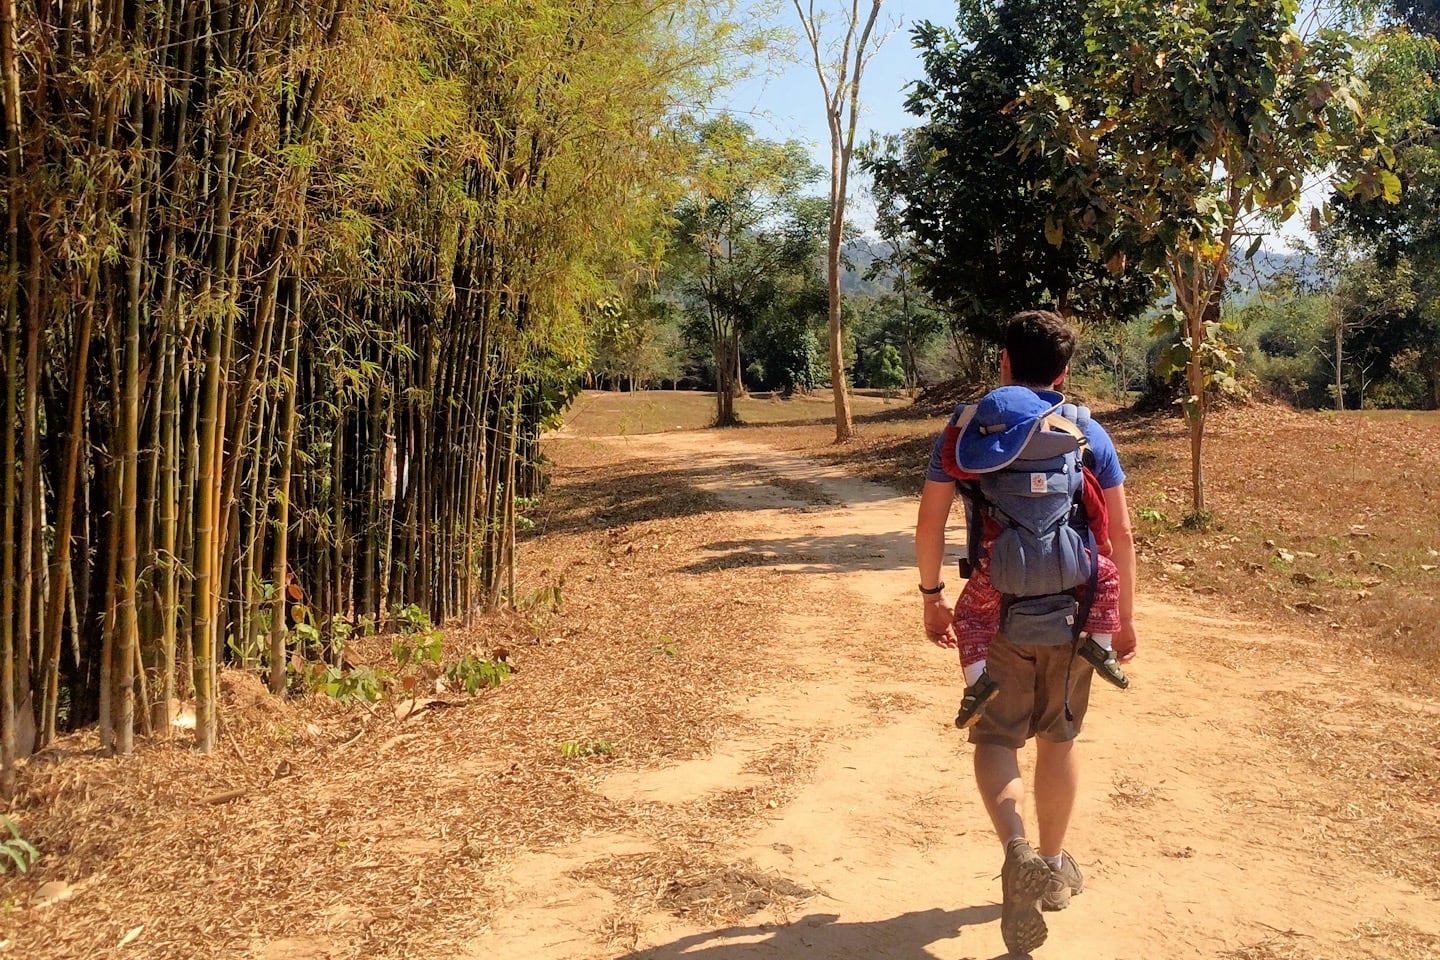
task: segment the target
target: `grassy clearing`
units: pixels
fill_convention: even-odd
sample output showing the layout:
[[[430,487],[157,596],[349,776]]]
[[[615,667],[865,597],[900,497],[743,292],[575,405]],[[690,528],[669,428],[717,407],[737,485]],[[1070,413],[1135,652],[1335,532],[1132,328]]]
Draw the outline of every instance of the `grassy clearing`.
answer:
[[[565,416],[564,434],[593,437],[647,434],[708,428],[715,418],[716,402],[714,392],[680,391],[643,391],[634,393],[603,391],[585,391]],[[833,396],[823,389],[810,396],[795,396],[784,399],[772,394],[759,394],[738,398],[735,408],[745,425],[785,424],[821,424],[833,418]],[[908,402],[869,394],[852,395],[852,409],[858,417],[903,410]]]

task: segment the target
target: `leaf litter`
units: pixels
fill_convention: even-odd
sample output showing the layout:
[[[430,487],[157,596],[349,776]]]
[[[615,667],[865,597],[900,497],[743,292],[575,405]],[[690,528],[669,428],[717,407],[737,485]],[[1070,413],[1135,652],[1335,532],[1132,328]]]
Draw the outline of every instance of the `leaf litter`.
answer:
[[[674,859],[664,903],[698,916],[802,896],[798,888],[740,865],[709,862],[707,839],[763,813],[809,770],[805,744],[782,745],[755,763],[774,784],[760,795],[724,797],[671,810],[615,804],[596,788],[612,765],[643,769],[707,753],[733,723],[724,704],[776,680],[783,668],[758,655],[793,590],[783,575],[756,582],[749,570],[680,574],[723,521],[718,503],[666,469],[647,471],[600,447],[575,442],[542,510],[539,532],[523,541],[522,611],[483,616],[472,627],[446,629],[446,655],[504,645],[517,672],[500,686],[445,710],[418,697],[401,711],[342,705],[325,697],[271,698],[258,678],[232,671],[221,675],[221,737],[214,753],[198,755],[188,739],[141,741],[130,758],[102,758],[92,732],[75,733],[23,765],[12,816],[43,857],[29,875],[0,877],[0,897],[16,906],[0,919],[0,938],[15,957],[90,958],[118,949],[139,960],[236,956],[358,958],[458,956],[501,902],[497,867],[516,854],[611,830],[663,835]],[[564,757],[559,746],[569,740],[613,744],[607,756]],[[44,883],[62,883],[71,894],[42,911],[34,909]],[[636,865],[616,861],[617,885]]]

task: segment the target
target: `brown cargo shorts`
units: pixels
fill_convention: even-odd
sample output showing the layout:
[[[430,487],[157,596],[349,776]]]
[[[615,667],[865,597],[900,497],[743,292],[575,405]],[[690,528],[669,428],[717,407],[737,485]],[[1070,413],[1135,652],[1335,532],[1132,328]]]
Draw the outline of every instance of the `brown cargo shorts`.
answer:
[[[1072,643],[1056,646],[1015,646],[998,635],[989,647],[986,670],[1001,688],[985,707],[969,734],[969,742],[976,744],[993,744],[1019,749],[1032,737],[1058,742],[1071,741],[1080,733],[1088,702],[1094,667],[1075,655]],[[1067,671],[1070,713],[1074,719],[1066,718]]]

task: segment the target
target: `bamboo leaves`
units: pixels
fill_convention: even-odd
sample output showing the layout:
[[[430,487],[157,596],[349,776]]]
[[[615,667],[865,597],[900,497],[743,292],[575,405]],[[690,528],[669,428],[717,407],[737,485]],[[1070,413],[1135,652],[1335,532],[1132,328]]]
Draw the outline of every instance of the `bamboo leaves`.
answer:
[[[0,31],[7,151],[0,396],[7,428],[0,449],[0,643],[4,769],[25,745],[17,712],[36,704],[41,742],[100,718],[103,742],[125,753],[155,708],[194,698],[197,747],[211,749],[218,733],[217,671],[232,653],[236,667],[266,667],[272,691],[291,689],[294,667],[409,602],[438,622],[514,597],[518,498],[534,492],[537,432],[588,362],[590,310],[629,274],[668,205],[679,155],[667,130],[676,99],[709,83],[733,33],[697,0],[601,0],[584,14],[560,0],[226,0],[90,6],[2,1]]]

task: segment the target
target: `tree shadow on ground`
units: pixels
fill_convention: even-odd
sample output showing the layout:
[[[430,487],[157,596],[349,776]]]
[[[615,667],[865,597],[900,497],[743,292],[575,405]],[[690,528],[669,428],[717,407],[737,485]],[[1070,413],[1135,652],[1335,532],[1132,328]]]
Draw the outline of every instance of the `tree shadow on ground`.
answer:
[[[856,534],[720,541],[705,544],[702,549],[722,554],[697,560],[681,568],[679,573],[698,574],[748,567],[766,567],[785,568],[787,572],[814,573],[830,573],[852,570],[885,570],[906,569],[914,566],[914,533],[907,529],[884,534]]]
[[[585,468],[585,480],[565,482],[565,509],[545,519],[545,532],[558,533],[597,527],[619,527],[651,520],[682,517],[741,508],[729,506],[718,497],[702,488],[701,483],[714,482],[718,472],[713,465],[698,464],[694,466],[657,469],[658,461],[629,461],[622,465]]]
[[[704,513],[737,512],[766,509],[812,510],[843,506],[813,480],[784,476],[747,461],[696,461],[676,467],[659,460],[632,460],[620,464],[584,468],[584,479],[566,479],[564,508],[542,518],[545,532],[558,533],[597,527],[619,527],[651,520],[691,516]],[[877,487],[870,491],[850,491],[852,503],[878,502],[895,496],[892,490]],[[772,487],[779,493],[757,494],[753,504],[735,500],[746,495],[746,483],[759,487]],[[720,484],[732,485],[731,499],[724,499],[704,487]]]
[[[840,922],[836,914],[811,914],[784,925],[733,927],[685,937],[673,942],[628,953],[615,960],[788,960],[799,957],[816,960],[935,960],[935,955],[925,948],[932,943],[953,938],[966,927],[994,922],[1000,917],[1000,905],[986,905],[953,910],[933,909],[908,913],[886,920],[867,922]],[[994,960],[1002,960],[1010,955],[1002,954]]]

